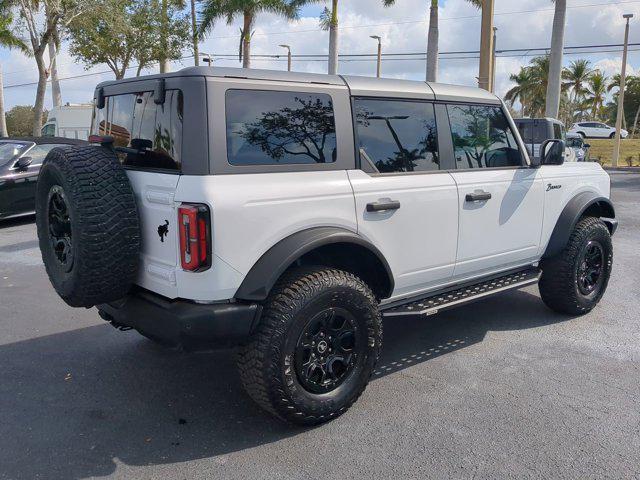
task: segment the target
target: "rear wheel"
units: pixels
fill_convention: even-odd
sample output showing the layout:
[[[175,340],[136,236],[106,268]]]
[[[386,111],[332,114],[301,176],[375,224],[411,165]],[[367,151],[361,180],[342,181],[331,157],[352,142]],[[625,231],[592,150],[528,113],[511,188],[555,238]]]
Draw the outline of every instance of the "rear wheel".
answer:
[[[571,235],[568,243],[564,250],[558,255],[542,262],[542,276],[539,285],[541,296],[546,305],[557,312],[575,315],[583,314],[592,310],[602,297],[607,287],[611,271],[613,252],[610,234],[605,224],[599,218],[587,217],[579,221]]]
[[[372,374],[380,352],[382,339],[382,322],[375,297],[366,284],[350,273],[327,268],[318,267],[294,270],[284,275],[270,294],[259,326],[251,341],[241,347],[238,356],[238,366],[243,385],[249,394],[261,407],[283,419],[294,423],[308,425],[323,423],[342,414],[354,403],[364,390]]]
[[[615,137],[615,132],[612,132],[609,136],[610,139],[614,139]]]

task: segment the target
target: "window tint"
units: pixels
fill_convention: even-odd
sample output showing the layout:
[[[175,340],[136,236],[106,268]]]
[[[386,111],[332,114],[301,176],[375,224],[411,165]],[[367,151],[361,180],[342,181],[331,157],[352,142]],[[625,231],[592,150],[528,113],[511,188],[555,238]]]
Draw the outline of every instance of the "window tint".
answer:
[[[228,162],[232,165],[271,165],[331,163],[336,161],[336,137],[333,107],[330,95],[313,93],[246,90],[227,90],[226,95],[226,129]]]
[[[42,136],[55,136],[55,125],[53,124],[46,124],[42,129]]]
[[[518,166],[522,165],[522,157],[505,115],[499,107],[470,105],[447,105],[448,109],[457,168],[461,169]]]
[[[529,121],[525,122],[518,122],[517,125],[518,129],[525,144],[539,144],[548,138],[546,130],[546,124],[542,121]]]
[[[32,158],[31,166],[41,165],[49,151],[56,147],[64,145],[48,144],[44,144],[40,145],[36,145],[25,155]]]
[[[555,123],[553,123],[553,138],[556,139],[562,139],[562,141],[565,137],[564,128],[563,130],[562,125]]]
[[[373,164],[380,173],[427,171],[439,169],[436,123],[433,104],[424,102],[389,100],[355,99],[357,131],[361,161]]]
[[[160,105],[155,104],[152,91],[106,97],[106,106],[102,110],[95,109],[92,132],[101,135],[109,135],[113,137],[115,146],[130,149],[126,151],[120,150],[117,155],[124,165],[140,168],[179,170],[181,165],[183,110],[183,102],[182,93],[178,90],[167,90],[164,104]]]

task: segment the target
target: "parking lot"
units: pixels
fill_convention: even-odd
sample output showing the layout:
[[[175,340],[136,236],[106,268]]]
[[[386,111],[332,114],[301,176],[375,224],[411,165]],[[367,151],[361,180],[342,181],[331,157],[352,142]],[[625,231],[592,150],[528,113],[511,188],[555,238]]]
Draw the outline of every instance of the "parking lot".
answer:
[[[303,429],[282,424],[253,405],[240,386],[231,351],[191,354],[165,350],[132,331],[120,332],[101,320],[94,309],[68,309],[51,288],[40,259],[32,217],[0,224],[0,478],[268,478],[272,479],[417,478],[640,478],[640,301],[637,289],[640,282],[640,174],[616,173],[612,174],[613,198],[621,225],[614,239],[614,270],[607,294],[595,310],[584,317],[570,318],[549,311],[540,300],[536,288],[513,292],[430,317],[386,320],[384,353],[369,388],[353,408],[337,420],[317,428]]]

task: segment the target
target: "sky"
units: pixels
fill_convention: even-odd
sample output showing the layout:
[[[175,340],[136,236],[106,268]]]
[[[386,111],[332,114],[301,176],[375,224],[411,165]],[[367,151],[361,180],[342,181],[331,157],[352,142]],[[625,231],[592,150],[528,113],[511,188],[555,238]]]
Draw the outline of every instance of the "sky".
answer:
[[[384,8],[381,0],[340,0],[339,9],[340,33],[339,51],[343,54],[375,54],[377,45],[370,35],[381,35],[384,53],[425,52],[429,0],[396,0],[395,6]],[[565,46],[575,46],[622,43],[624,32],[623,13],[633,13],[629,43],[640,43],[640,0],[568,0]],[[299,20],[289,22],[268,13],[257,17],[252,44],[252,54],[284,54],[280,44],[290,44],[294,54],[326,54],[328,50],[328,32],[319,29],[318,18],[324,6],[320,3],[302,8]],[[497,28],[497,49],[549,48],[553,16],[553,2],[544,0],[495,0],[494,24]],[[480,42],[480,11],[466,0],[440,0],[440,52],[463,51],[478,51]],[[36,86],[28,83],[37,81],[37,69],[33,60],[16,51],[0,50],[0,56],[5,88],[5,102],[7,109],[15,105],[33,104]],[[85,77],[61,81],[63,102],[80,103],[91,101],[95,84],[114,77],[105,64],[87,69],[68,54],[67,45],[63,42],[58,61],[59,78],[91,73]],[[474,54],[440,55],[439,82],[466,85],[477,85],[478,61]],[[240,18],[230,25],[221,20],[200,44],[201,52],[217,54],[235,54],[238,50]],[[529,62],[533,52],[499,53],[496,63],[496,93],[501,96],[514,84],[508,78]],[[606,52],[594,53],[592,48],[563,57],[565,66],[577,58],[585,58],[609,76],[620,72],[622,51],[617,48],[606,48]],[[419,80],[425,80],[425,63],[423,59],[383,59],[382,76]],[[375,59],[340,60],[339,73],[369,76],[375,76]],[[294,58],[292,70],[324,73],[328,70],[326,61],[306,61]],[[253,59],[253,68],[286,70],[286,56],[279,59]],[[630,47],[627,71],[633,74],[640,70],[640,45]],[[240,67],[237,57],[215,60],[215,66]],[[194,64],[192,57],[171,64],[172,71]],[[44,108],[51,108],[51,96],[48,88]],[[155,67],[144,71],[148,74],[158,72]],[[133,68],[127,76],[136,75]]]

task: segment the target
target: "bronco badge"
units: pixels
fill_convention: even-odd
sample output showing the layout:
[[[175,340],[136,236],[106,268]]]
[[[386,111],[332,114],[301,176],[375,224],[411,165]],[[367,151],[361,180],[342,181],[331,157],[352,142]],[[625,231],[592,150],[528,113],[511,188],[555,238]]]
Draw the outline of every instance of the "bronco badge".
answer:
[[[552,185],[550,182],[547,186],[546,191],[548,191],[556,189],[560,189],[561,187],[561,185]]]

